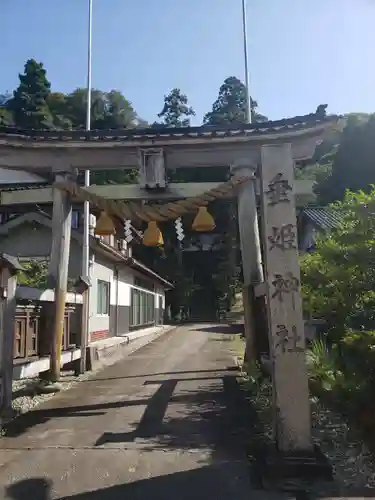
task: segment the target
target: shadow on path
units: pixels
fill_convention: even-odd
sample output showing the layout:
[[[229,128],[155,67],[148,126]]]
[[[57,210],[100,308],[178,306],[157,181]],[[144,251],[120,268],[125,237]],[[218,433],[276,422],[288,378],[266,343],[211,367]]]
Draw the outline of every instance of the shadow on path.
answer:
[[[206,378],[212,383],[199,391],[193,390],[180,395],[172,396],[174,391],[180,379],[170,379],[162,381],[147,381],[146,384],[162,383],[158,389],[148,401],[147,407],[140,420],[133,431],[121,433],[104,432],[94,445],[102,446],[108,443],[126,443],[133,442],[139,439],[148,439],[145,448],[149,451],[160,447],[173,449],[200,448],[209,446],[214,450],[221,446],[227,449],[244,445],[242,441],[235,438],[247,432],[245,418],[240,409],[236,396],[239,391],[235,376],[227,375],[221,378]],[[175,403],[181,404],[188,408],[185,412],[172,411],[166,416],[168,407],[172,408]],[[198,381],[205,380],[205,378],[190,378],[182,381]],[[140,404],[139,400],[131,403]],[[236,399],[238,404],[233,404]]]
[[[223,324],[211,326],[204,326],[197,328],[193,328],[189,330],[194,331],[199,331],[209,333],[214,333],[228,335],[226,334],[231,335],[240,334],[244,332],[244,329],[243,324]]]
[[[237,478],[233,476],[233,484],[227,481],[228,469],[233,465],[225,462],[219,465],[205,466],[197,469],[160,476],[153,478],[140,480],[93,491],[58,498],[58,500],[159,500],[205,500],[209,499],[220,500],[228,500],[232,498],[243,500],[251,497],[251,492],[246,492],[246,496],[235,496],[237,489],[235,483]],[[51,482],[43,478],[32,478],[10,485],[6,491],[6,500],[24,500],[28,498],[35,500],[52,500],[52,486]],[[261,500],[263,492],[257,492],[255,498]]]
[[[144,417],[148,422],[150,414],[155,422],[154,415],[164,414],[177,383],[180,381],[187,382],[200,382],[205,381],[213,383],[222,381],[220,376],[208,376],[177,379],[157,380],[151,380],[145,381],[144,385],[153,384],[160,384],[161,386],[151,398],[135,400],[123,400],[89,405],[69,406],[54,408],[37,409],[22,415],[7,424],[4,430],[6,437],[10,438],[14,438],[23,434],[31,428],[45,423],[54,418],[81,417],[104,415],[107,410],[136,406],[147,406]],[[213,394],[202,391],[192,391],[189,393],[178,395],[173,397],[173,403],[188,404],[194,406],[199,400],[206,399],[212,400],[220,391],[215,390]],[[160,404],[163,409],[159,410]]]
[[[256,490],[248,491],[244,496],[234,497],[236,490],[234,485],[222,478],[226,478],[231,464],[225,462],[218,465],[206,466],[188,471],[180,472],[148,479],[144,479],[97,490],[61,497],[52,496],[53,483],[45,478],[30,478],[13,484],[6,489],[6,500],[24,500],[28,498],[35,500],[148,500],[189,500],[193,499],[200,500],[206,500],[210,498],[217,500],[227,500],[231,498],[238,500],[252,499],[263,500],[272,500],[291,499],[290,495],[283,493],[273,493]],[[346,500],[375,499],[375,489],[371,488],[363,489],[350,489],[344,490],[339,493],[319,494],[311,494],[304,492],[294,492],[292,497],[298,500]],[[234,482],[239,478],[233,477]]]

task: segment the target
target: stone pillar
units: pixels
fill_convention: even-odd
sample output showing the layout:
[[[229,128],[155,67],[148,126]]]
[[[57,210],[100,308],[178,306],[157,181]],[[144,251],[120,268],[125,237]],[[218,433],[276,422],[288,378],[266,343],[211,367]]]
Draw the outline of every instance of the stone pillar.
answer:
[[[255,173],[257,167],[245,159],[236,163],[231,167],[231,171],[235,177],[252,177],[254,180],[247,183],[239,187],[238,198],[238,219],[244,283],[243,292],[244,322],[246,343],[245,358],[245,362],[255,358],[256,344],[256,336],[255,332],[259,331],[260,335],[264,335],[261,325],[262,322],[260,317],[263,309],[255,297],[254,289],[255,285],[263,282],[263,271],[259,232],[255,189]]]
[[[239,187],[238,196],[238,219],[242,259],[244,284],[246,286],[263,282],[263,274],[257,211],[255,189],[255,178],[256,166],[245,160],[236,163],[231,168],[231,172],[234,177],[252,177],[254,180]]]
[[[268,298],[270,329],[270,346],[273,370],[274,395],[276,407],[276,430],[278,449],[282,452],[290,452],[294,450],[312,450],[310,405],[307,372],[305,361],[305,344],[298,255],[294,179],[294,164],[292,155],[291,144],[263,145],[261,152],[262,169],[261,174],[262,219],[264,240],[266,285]]]
[[[59,380],[60,374],[61,350],[63,334],[69,260],[71,234],[72,206],[71,195],[67,192],[53,187],[53,194],[52,238],[50,261],[48,275],[48,285],[54,289],[55,295],[55,300],[50,309],[47,309],[47,319],[46,323],[51,329],[49,333],[51,342],[50,347],[51,360],[50,371],[48,378],[53,382]],[[67,168],[63,170],[63,165],[57,164],[54,169],[56,173],[55,182],[62,182],[72,180],[72,172]]]
[[[12,412],[12,392],[13,370],[13,362],[15,323],[16,303],[17,271],[23,270],[17,258],[3,253],[0,256],[0,409],[1,425],[3,420],[10,416]]]

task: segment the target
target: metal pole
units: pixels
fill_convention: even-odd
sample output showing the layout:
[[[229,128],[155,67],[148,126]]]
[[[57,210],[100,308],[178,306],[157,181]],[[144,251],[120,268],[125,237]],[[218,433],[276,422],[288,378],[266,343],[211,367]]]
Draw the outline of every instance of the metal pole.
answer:
[[[255,181],[252,181],[242,190],[246,192],[246,210],[248,214],[243,216],[246,220],[246,230],[248,237],[248,244],[249,248],[242,257],[248,259],[251,254],[253,257],[251,263],[251,279],[244,282],[243,298],[245,317],[245,328],[247,325],[246,338],[246,345],[245,360],[254,359],[255,354],[259,355],[259,351],[267,340],[267,320],[266,305],[264,296],[257,297],[255,291],[255,287],[258,283],[263,282],[263,269],[258,218],[256,204]],[[246,6],[247,0],[242,0],[243,49],[247,106],[246,107],[246,116],[248,123],[252,123],[253,119],[252,104],[250,90],[250,79],[248,59],[247,32],[247,11]],[[245,222],[238,221],[240,224]]]
[[[246,4],[246,0],[242,0],[242,10],[243,32],[244,59],[245,79],[247,106],[246,110],[247,114],[247,119],[248,123],[252,123],[252,111],[250,89],[249,74],[248,63],[248,59],[247,36],[247,19]]]
[[[86,118],[86,130],[90,132],[91,126],[91,108],[92,86],[92,73],[91,69],[92,63],[92,0],[89,0],[88,11],[88,42],[87,65],[87,95]],[[86,368],[86,348],[88,340],[89,328],[89,288],[84,294],[83,298],[82,315],[81,344],[81,360],[80,369],[81,373],[84,373]],[[86,200],[84,203],[84,226],[82,260],[82,276],[89,277],[90,272],[89,261],[90,256],[89,241],[90,236],[89,232],[90,212],[90,204]],[[86,187],[90,186],[90,170],[85,170],[84,185]]]

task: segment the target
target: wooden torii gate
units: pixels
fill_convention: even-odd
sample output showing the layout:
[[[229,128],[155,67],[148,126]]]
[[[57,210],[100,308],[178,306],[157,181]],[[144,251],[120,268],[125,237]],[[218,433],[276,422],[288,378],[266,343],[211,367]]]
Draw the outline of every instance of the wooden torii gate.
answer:
[[[72,199],[88,200],[110,215],[123,219],[139,218],[145,221],[161,222],[206,205],[212,200],[236,189],[238,197],[238,218],[243,266],[244,284],[253,296],[262,296],[266,298],[275,405],[276,436],[278,449],[283,452],[300,451],[313,452],[308,384],[305,362],[305,341],[300,290],[295,201],[297,183],[294,179],[294,162],[311,158],[316,144],[339,117],[326,115],[320,106],[318,111],[309,115],[252,125],[230,126],[225,128],[193,127],[178,129],[116,131],[28,132],[11,129],[0,129],[0,167],[53,173],[55,178],[54,188],[48,195],[53,203],[53,239],[50,271],[54,278],[56,296],[55,323],[61,325],[64,311],[71,225]],[[187,167],[230,166],[233,177],[229,182],[189,199],[169,203],[163,206],[152,205],[142,206],[135,203],[109,200],[112,187],[107,186],[107,197],[95,195],[92,189],[79,188],[75,183],[76,169],[125,168],[140,167],[140,183],[138,187],[123,186],[123,199],[131,190],[138,189],[137,199],[167,199],[178,185],[168,186],[166,179],[166,168]],[[263,241],[263,256],[260,252],[256,196],[259,192]],[[249,301],[245,304],[248,313],[250,307]]]

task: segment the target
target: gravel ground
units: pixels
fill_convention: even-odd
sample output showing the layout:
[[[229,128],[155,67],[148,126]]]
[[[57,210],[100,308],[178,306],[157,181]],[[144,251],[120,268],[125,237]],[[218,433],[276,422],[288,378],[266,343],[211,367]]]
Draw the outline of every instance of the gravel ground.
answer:
[[[52,398],[57,392],[40,394],[37,390],[37,386],[39,382],[39,378],[31,378],[13,381],[13,407],[14,413],[13,418],[21,413],[25,413],[35,408],[42,403]],[[117,353],[111,358],[102,360],[102,366],[78,376],[75,376],[73,372],[62,372],[59,384],[60,392],[69,389],[79,382],[89,378],[109,364],[116,362],[124,357],[133,353],[133,352],[155,340],[160,336],[165,334],[168,330],[163,329],[155,333],[143,336],[134,340],[127,346],[126,351],[122,350]],[[120,354],[120,357],[115,357]]]
[[[315,401],[312,405],[313,427],[313,436],[317,444],[319,444],[322,450],[329,459],[333,467],[335,481],[339,487],[346,488],[375,488],[375,466],[374,457],[365,445],[356,432],[352,430],[340,415],[324,407]]]
[[[369,488],[375,488],[375,458],[362,441],[357,432],[350,428],[342,416],[322,406],[320,402],[315,399],[311,402],[312,411],[313,439],[329,460],[332,466],[334,478],[334,482],[317,482],[312,485],[306,485],[306,489],[310,492],[328,494],[335,492],[336,495],[349,489],[358,491]],[[272,391],[268,383],[265,384],[256,397],[250,396],[250,402],[256,407],[262,423],[263,435],[271,439],[273,434],[272,423],[272,412],[270,404]]]
[[[14,381],[12,385],[13,393],[13,403],[12,405],[16,415],[21,413],[25,413],[35,408],[40,404],[47,400],[51,399],[57,393],[55,392],[44,394],[39,394],[37,391],[37,386],[39,382],[39,378],[31,378]],[[59,383],[60,391],[58,392],[64,391],[69,389],[81,381],[87,379],[95,373],[91,371],[76,377],[72,372],[64,372]]]

